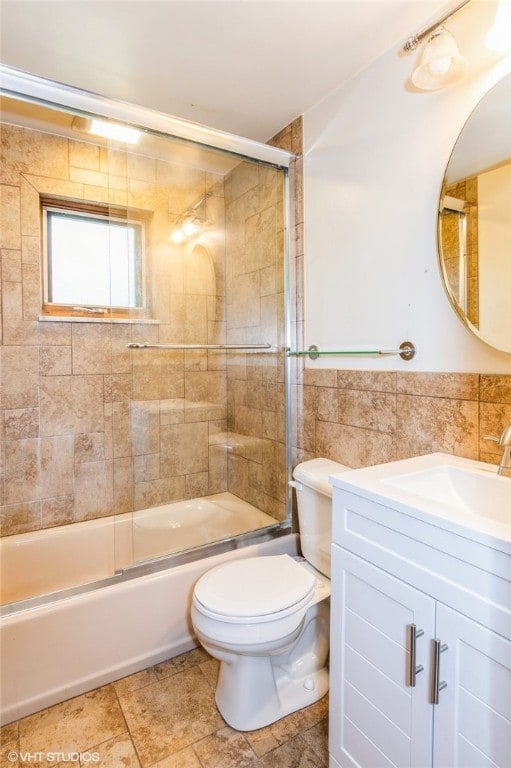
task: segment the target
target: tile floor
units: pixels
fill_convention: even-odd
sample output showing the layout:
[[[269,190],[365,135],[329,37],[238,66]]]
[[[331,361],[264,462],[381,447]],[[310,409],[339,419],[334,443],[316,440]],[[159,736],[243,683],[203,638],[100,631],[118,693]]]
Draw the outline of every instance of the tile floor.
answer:
[[[241,733],[231,729],[220,716],[213,701],[218,665],[203,649],[198,648],[110,684],[106,685],[5,726],[1,730],[0,768],[21,768],[25,765],[80,766],[98,766],[104,768],[249,768],[326,768],[328,764],[327,745],[328,697],[261,730]]]

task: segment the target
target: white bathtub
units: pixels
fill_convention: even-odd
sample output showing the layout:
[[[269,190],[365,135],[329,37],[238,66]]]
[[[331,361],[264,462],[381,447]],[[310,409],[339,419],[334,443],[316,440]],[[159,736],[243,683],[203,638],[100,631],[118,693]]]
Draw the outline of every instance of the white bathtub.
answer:
[[[0,677],[2,684],[0,723],[4,724],[174,656],[196,646],[189,619],[189,611],[193,586],[202,573],[223,561],[247,557],[297,552],[297,541],[295,535],[286,535],[139,576],[134,570],[127,577],[106,586],[85,586],[76,594],[56,593],[57,599],[2,616],[0,620]],[[20,541],[17,549],[27,573],[38,570],[37,583],[44,577],[48,579],[44,592],[65,587],[59,581],[64,562],[77,568],[71,583],[76,584],[76,577],[86,582],[111,576],[114,567],[131,562],[131,514],[115,521],[112,517],[48,530],[38,556],[35,555],[35,539],[44,540],[45,532],[8,538],[3,543],[27,537],[25,547]],[[6,567],[15,565],[11,551],[7,559],[1,558],[3,577],[7,576]],[[150,525],[150,536],[154,536],[154,526]]]
[[[0,542],[0,605],[18,601],[106,578],[134,563],[189,549],[274,525],[276,520],[230,493],[222,493],[211,496],[171,503],[127,514],[106,517],[3,538]]]

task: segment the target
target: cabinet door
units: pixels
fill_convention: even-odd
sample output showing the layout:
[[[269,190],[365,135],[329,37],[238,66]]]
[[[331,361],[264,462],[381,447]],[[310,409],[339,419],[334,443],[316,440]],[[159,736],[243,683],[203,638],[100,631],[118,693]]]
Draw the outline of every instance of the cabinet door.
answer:
[[[429,768],[432,764],[432,742],[433,708],[430,702],[430,651],[434,628],[435,605],[434,600],[370,564],[334,545],[332,549],[330,732],[330,753],[341,768]],[[410,686],[410,651],[407,627],[413,624],[425,633],[416,639],[416,666],[422,665],[425,669],[417,674],[415,687]]]
[[[434,714],[434,768],[508,768],[511,764],[511,645],[510,641],[451,609],[439,604],[437,608],[436,635],[439,641],[448,646],[440,655],[439,680],[447,684],[439,693],[439,702]]]

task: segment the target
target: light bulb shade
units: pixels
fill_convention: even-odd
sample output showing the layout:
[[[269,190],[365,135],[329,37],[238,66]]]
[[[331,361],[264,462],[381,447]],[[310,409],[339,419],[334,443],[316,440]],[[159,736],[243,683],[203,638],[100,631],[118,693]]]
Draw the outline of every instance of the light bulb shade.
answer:
[[[196,219],[190,216],[185,219],[182,226],[182,231],[186,236],[190,237],[197,233],[200,229],[200,225]]]
[[[412,74],[412,83],[421,90],[435,90],[445,87],[461,80],[467,69],[468,64],[466,59],[460,55],[456,42],[452,34],[445,29],[441,28],[432,35],[423,51],[420,64]]]
[[[183,243],[186,238],[186,236],[182,229],[175,229],[171,234],[170,239],[172,243],[178,244]]]

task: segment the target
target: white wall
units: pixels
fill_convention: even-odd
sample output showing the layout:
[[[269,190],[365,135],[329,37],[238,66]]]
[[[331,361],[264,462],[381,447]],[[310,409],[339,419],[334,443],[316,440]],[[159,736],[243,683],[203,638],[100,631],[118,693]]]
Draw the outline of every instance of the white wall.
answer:
[[[511,373],[511,354],[500,352],[481,342],[466,329],[451,307],[441,281],[436,244],[436,214],[440,187],[451,150],[464,122],[482,95],[511,67],[509,59],[484,51],[481,39],[492,21],[494,2],[474,2],[449,23],[471,65],[465,82],[437,92],[412,92],[407,82],[421,53],[404,56],[397,47],[304,115],[305,293],[305,345],[316,344],[322,349],[349,347],[395,347],[405,340],[412,340],[419,350],[414,361],[406,362],[397,357],[379,358],[322,358],[311,366],[356,368]]]

